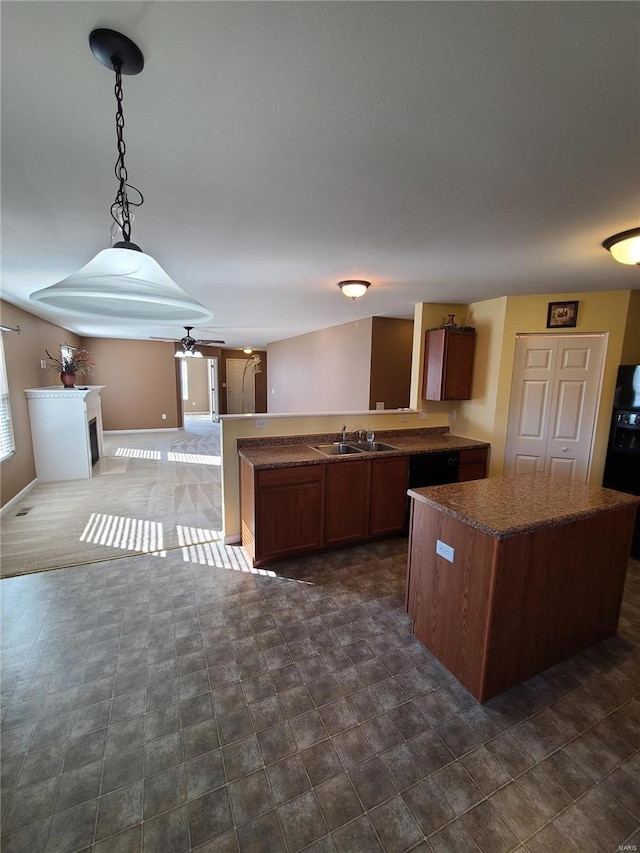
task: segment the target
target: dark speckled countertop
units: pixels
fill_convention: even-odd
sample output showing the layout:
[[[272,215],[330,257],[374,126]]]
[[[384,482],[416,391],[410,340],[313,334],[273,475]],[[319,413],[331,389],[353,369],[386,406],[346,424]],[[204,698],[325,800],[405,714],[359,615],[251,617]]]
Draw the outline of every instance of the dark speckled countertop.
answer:
[[[409,454],[424,454],[467,449],[488,448],[488,443],[458,436],[448,433],[445,428],[435,428],[404,430],[386,430],[376,431],[376,440],[392,445],[396,449],[388,451],[366,452],[342,456],[328,456],[315,449],[312,445],[335,442],[335,434],[327,435],[286,436],[279,442],[277,437],[258,439],[239,439],[238,444],[238,454],[256,470],[260,469],[328,463],[333,464],[361,458],[385,456],[397,456]]]
[[[640,504],[640,497],[561,478],[538,474],[525,474],[514,477],[501,477],[409,490],[409,496],[464,522],[498,539],[503,539],[541,529],[560,525],[606,512]]]

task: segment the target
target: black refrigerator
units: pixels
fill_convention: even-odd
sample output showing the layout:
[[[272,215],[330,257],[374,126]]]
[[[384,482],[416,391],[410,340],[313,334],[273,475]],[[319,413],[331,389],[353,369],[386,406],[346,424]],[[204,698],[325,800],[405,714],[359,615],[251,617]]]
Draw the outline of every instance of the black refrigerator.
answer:
[[[640,496],[640,365],[621,365],[619,368],[603,482],[604,487]],[[636,517],[631,553],[634,558],[640,558],[640,510]]]

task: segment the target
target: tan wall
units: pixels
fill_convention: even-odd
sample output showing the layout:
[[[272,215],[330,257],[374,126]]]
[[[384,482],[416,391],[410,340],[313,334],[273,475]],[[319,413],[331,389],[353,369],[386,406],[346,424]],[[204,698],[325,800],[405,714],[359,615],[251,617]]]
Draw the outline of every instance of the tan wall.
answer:
[[[202,359],[198,358],[190,358],[184,359],[187,371],[188,387],[188,398],[183,400],[184,414],[195,413],[209,412],[209,360],[203,357]]]
[[[102,404],[103,426],[105,430],[126,430],[176,428],[182,425],[182,411],[177,373],[179,360],[174,357],[175,345],[167,342],[96,338],[84,338],[84,345],[92,353],[95,364],[95,374],[91,382],[105,386],[102,392]],[[162,420],[163,412],[167,417]]]
[[[369,410],[372,317],[275,342],[268,347],[269,372],[267,409],[269,413],[312,413]]]
[[[630,294],[629,308],[625,330],[621,360],[621,364],[640,364],[640,290],[633,290]]]
[[[492,450],[490,457],[490,474],[496,476],[498,471],[502,472],[502,457],[497,464],[497,455],[493,449],[497,401],[507,301],[506,297],[469,304],[466,323],[476,327],[476,346],[472,384],[472,400],[451,404],[451,432],[461,435],[491,442]]]
[[[221,419],[223,529],[226,541],[236,541],[240,534],[239,478],[239,458],[237,454],[237,438],[333,433],[337,436],[345,423],[349,432],[362,428],[375,430],[392,429],[410,429],[440,426],[448,426],[448,414],[441,415],[433,414],[422,420],[416,412],[409,413],[374,411],[322,415],[318,414],[279,417],[271,415],[265,418],[267,428],[256,428],[256,419],[252,417],[228,415]]]
[[[369,408],[376,409],[378,402],[383,402],[385,409],[405,408],[409,406],[410,396],[413,331],[413,320],[382,317],[372,317],[372,326]]]
[[[16,449],[15,454],[1,463],[0,482],[0,500],[2,507],[33,481],[36,477],[27,400],[24,393],[25,389],[61,385],[58,374],[42,369],[39,362],[45,358],[47,348],[55,356],[61,344],[80,345],[81,341],[76,335],[57,325],[50,323],[6,302],[0,302],[3,325],[20,326],[21,333],[2,333],[2,339],[5,353],[11,411]]]

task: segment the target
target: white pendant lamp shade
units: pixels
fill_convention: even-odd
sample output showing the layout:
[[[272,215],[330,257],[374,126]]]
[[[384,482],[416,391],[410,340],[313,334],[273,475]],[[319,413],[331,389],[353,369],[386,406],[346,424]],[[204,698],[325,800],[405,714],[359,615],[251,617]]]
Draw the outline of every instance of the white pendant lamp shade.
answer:
[[[640,228],[634,228],[627,231],[614,235],[603,242],[603,247],[609,251],[615,260],[623,264],[636,265],[640,265]]]
[[[199,325],[212,319],[213,314],[181,289],[152,257],[142,252],[123,248],[109,248],[101,251],[81,269],[59,282],[32,294],[30,298],[36,303],[63,311],[72,315],[96,315],[152,322],[166,322]]]
[[[125,153],[122,75],[138,75],[144,67],[144,57],[137,45],[126,36],[114,30],[99,28],[92,31],[88,39],[91,52],[100,63],[115,73],[117,159],[115,169],[118,188],[110,210],[114,223],[122,234],[122,241],[112,247],[101,251],[77,272],[57,283],[31,294],[30,299],[40,305],[55,309],[73,316],[95,316],[153,323],[174,323],[200,325],[212,319],[213,313],[193,299],[175,283],[152,257],[144,253],[131,240],[131,206],[140,207],[144,200],[142,193],[130,182],[125,164]]]

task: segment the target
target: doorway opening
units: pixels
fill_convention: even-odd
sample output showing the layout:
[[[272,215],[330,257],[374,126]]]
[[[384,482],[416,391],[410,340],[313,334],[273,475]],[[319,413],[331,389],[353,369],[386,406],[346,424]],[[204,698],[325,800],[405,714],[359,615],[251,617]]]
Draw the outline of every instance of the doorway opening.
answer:
[[[218,357],[206,357],[201,359],[186,358],[181,360],[180,368],[181,390],[183,416],[196,415],[206,415],[211,421],[218,422],[220,413],[219,406],[218,375],[219,376]]]

